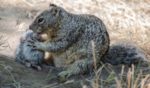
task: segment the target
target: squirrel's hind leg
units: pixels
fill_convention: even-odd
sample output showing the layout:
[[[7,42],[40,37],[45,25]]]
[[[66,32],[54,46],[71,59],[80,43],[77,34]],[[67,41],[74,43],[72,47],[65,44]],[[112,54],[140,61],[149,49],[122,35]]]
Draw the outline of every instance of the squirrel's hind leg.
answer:
[[[75,61],[72,65],[67,68],[67,70],[63,71],[58,74],[58,78],[60,82],[64,82],[65,81],[70,77],[74,75],[85,74],[87,72],[91,72],[93,69],[94,64],[93,66],[93,60],[90,60],[86,58],[87,59],[83,59]]]

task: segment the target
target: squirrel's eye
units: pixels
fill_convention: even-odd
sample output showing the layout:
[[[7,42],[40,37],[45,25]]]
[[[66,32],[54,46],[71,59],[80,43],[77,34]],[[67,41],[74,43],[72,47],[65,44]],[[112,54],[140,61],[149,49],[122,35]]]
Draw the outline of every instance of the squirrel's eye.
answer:
[[[40,24],[44,23],[44,18],[39,18],[38,21],[39,25]]]

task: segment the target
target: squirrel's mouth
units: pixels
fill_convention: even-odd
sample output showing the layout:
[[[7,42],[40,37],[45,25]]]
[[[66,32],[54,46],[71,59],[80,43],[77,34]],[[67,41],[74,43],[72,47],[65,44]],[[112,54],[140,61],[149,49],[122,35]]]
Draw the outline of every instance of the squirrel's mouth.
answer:
[[[36,31],[37,34],[42,34],[43,32],[43,31],[39,29],[39,30]]]

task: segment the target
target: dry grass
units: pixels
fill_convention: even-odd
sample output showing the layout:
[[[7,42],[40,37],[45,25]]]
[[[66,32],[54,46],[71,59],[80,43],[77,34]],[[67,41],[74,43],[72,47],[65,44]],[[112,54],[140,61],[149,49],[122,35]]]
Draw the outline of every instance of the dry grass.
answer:
[[[126,69],[123,68],[119,70],[123,70],[119,73],[120,72],[115,72],[115,69],[114,68],[110,68],[110,66],[105,65],[103,66],[100,68],[99,67],[99,72],[100,72],[97,76],[95,72],[95,78],[93,82],[93,88],[149,88],[150,86],[150,73],[149,75],[150,69],[149,70],[148,72],[144,72],[144,71],[141,67],[139,68],[134,67],[134,65],[132,65],[132,67],[125,70],[127,71],[123,71]],[[106,70],[107,70],[108,74],[107,78],[105,79],[103,79],[104,74],[100,73],[105,70]],[[150,67],[150,66],[146,67],[143,68],[150,68]]]

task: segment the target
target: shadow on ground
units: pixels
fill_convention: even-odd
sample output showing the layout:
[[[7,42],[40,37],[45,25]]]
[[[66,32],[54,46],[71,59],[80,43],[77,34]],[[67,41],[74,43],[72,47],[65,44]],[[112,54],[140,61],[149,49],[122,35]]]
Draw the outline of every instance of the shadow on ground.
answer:
[[[61,70],[61,68],[55,68],[54,70],[54,67],[44,67],[44,70],[41,71],[37,71],[33,69],[29,68],[26,67],[14,61],[14,58],[11,58],[7,56],[1,55],[0,56],[0,88],[82,88],[82,83],[84,80],[84,79],[80,81],[80,80],[73,81],[69,81],[65,83],[59,83],[59,81],[57,79],[57,75]]]
[[[60,83],[58,80],[57,75],[61,70],[62,72],[62,68],[50,67],[51,66],[47,67],[48,66],[43,67],[44,70],[40,71],[36,71],[35,69],[28,68],[14,61],[14,58],[11,58],[7,56],[1,55],[0,56],[0,88],[83,88],[83,86],[88,86],[88,88],[94,88],[91,86],[95,86],[94,82],[95,83],[98,82],[99,84],[105,88],[116,88],[117,86],[117,84],[115,80],[118,79],[122,78],[124,79],[120,81],[124,81],[122,85],[121,83],[122,86],[127,86],[126,82],[128,78],[127,78],[129,74],[128,69],[128,67],[125,67],[123,74],[121,76],[122,71],[122,67],[121,66],[117,66],[105,65],[99,68],[97,77],[94,73],[92,73],[88,75],[81,75],[77,77],[71,77],[70,79],[63,83]],[[135,66],[135,72],[136,74],[134,75],[135,77],[136,78],[139,72],[142,71],[141,77],[145,77],[146,74],[150,73],[150,69],[149,66],[144,63],[144,66],[140,66],[140,68],[137,67],[139,66]],[[130,69],[132,73],[133,69]],[[139,82],[141,82],[140,79]]]

